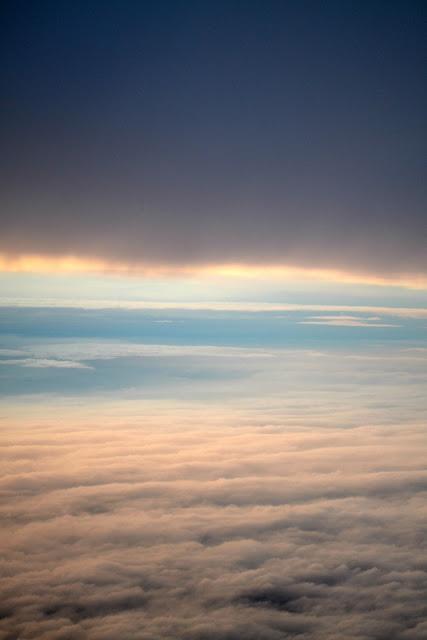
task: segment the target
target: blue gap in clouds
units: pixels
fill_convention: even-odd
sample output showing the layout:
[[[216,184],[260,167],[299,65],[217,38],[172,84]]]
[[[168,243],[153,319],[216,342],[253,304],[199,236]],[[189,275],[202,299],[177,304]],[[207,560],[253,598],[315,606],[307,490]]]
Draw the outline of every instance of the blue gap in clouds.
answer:
[[[63,308],[2,308],[0,312],[0,336],[15,336],[15,340],[35,338],[96,339],[110,339],[142,342],[147,344],[281,347],[312,348],[319,344],[325,347],[343,347],[360,343],[382,343],[390,341],[403,341],[413,344],[426,341],[426,320],[384,316],[377,322],[398,325],[391,327],[351,327],[308,324],[298,324],[310,316],[340,315],[336,312],[301,311],[295,312],[258,312],[244,313],[240,312],[171,310],[126,310],[120,309],[90,310]],[[374,312],[365,316],[378,315]]]

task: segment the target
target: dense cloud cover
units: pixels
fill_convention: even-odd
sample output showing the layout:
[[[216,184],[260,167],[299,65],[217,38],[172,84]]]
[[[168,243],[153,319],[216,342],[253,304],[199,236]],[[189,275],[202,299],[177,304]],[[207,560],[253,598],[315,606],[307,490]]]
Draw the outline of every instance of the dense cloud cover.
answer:
[[[427,573],[425,541],[427,473],[425,469],[425,432],[419,423],[341,427],[330,418],[329,425],[307,418],[307,428],[293,425],[291,417],[224,411],[214,418],[206,409],[181,410],[178,404],[167,412],[147,410],[145,416],[106,421],[106,426],[63,416],[11,425],[13,439],[6,435],[1,493],[4,559],[0,632],[1,639],[112,640],[119,638],[146,640],[280,640],[288,637],[309,640],[421,640],[426,637],[426,603]]]
[[[426,273],[425,234],[425,103],[425,2],[313,3],[248,2],[81,2],[72,2],[3,3],[1,45],[5,106],[3,113],[3,156],[0,251],[11,255],[32,253],[94,257],[134,264],[187,265],[230,262],[291,264],[306,267],[331,267],[379,274]]]
[[[0,317],[1,446],[0,505],[3,564],[0,582],[0,640],[421,640],[426,637],[427,596],[426,529],[427,523],[425,309],[364,309],[247,311],[163,309],[3,308]]]

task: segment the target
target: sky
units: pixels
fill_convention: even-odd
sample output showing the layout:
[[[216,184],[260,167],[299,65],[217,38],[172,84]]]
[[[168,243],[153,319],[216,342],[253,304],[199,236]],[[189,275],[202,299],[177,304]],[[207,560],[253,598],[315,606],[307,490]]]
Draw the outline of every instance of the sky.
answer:
[[[0,253],[0,541],[4,569],[0,577],[0,640],[424,640],[427,636],[427,441],[427,280],[425,162],[426,66],[426,4],[418,1],[161,1],[4,0],[0,9],[1,90]]]

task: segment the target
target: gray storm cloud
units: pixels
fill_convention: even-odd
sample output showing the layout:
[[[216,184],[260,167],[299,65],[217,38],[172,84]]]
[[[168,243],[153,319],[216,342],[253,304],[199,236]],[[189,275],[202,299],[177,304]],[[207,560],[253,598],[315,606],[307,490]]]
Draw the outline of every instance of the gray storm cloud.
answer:
[[[244,186],[240,186],[241,198],[248,201],[247,205],[235,204],[225,195],[226,202],[215,207],[210,201],[216,198],[212,190],[197,207],[197,185],[190,187],[196,194],[174,197],[174,203],[163,202],[163,194],[154,194],[153,204],[142,211],[128,204],[129,194],[100,194],[93,204],[84,200],[75,206],[67,203],[73,199],[72,186],[67,187],[68,194],[55,203],[49,194],[50,186],[45,185],[45,195],[30,196],[31,205],[19,199],[3,205],[0,251],[7,255],[38,254],[49,256],[73,255],[83,258],[95,258],[132,265],[144,264],[174,267],[224,263],[275,264],[312,268],[333,268],[383,276],[405,274],[427,274],[424,219],[408,211],[391,213],[387,203],[377,215],[371,209],[377,207],[367,199],[357,208],[348,198],[338,196],[331,209],[319,199],[297,205],[288,204],[286,191],[279,196],[279,202],[267,204],[257,195],[248,195]],[[311,186],[300,184],[301,191]],[[164,189],[169,189],[166,179]]]
[[[47,2],[35,12],[16,12],[13,3],[5,3],[1,45],[6,103],[2,120],[4,168],[1,179],[1,218],[0,251],[12,255],[23,253],[64,254],[171,266],[229,262],[268,263],[348,269],[381,274],[426,273],[425,162],[424,142],[426,98],[424,76],[425,22],[421,3],[368,4],[358,8],[357,19],[351,6],[337,2],[330,6],[275,3],[165,3],[108,3],[77,3],[73,9],[64,4],[51,11]]]

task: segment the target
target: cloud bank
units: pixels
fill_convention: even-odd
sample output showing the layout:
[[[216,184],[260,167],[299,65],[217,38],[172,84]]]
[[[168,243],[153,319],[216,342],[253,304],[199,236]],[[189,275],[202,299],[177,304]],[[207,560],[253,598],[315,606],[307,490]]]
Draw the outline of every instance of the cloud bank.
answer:
[[[427,572],[425,546],[427,473],[425,469],[425,430],[420,423],[340,429],[338,424],[314,428],[315,418],[304,427],[285,425],[278,415],[272,418],[222,412],[214,417],[199,409],[182,413],[177,406],[166,418],[147,411],[145,417],[121,419],[106,426],[66,417],[9,424],[14,437],[3,438],[3,470],[0,484],[5,562],[0,586],[2,594],[0,638],[102,640],[122,638],[143,640],[277,640],[287,638],[310,640],[422,640],[425,636]]]
[[[5,165],[2,175],[0,252],[10,257],[34,255],[98,260],[132,266],[169,268],[228,264],[271,265],[341,270],[386,277],[427,275],[425,244],[425,154],[422,142],[425,128],[425,7],[420,2],[360,5],[356,17],[351,4],[333,2],[332,6],[279,3],[165,3],[110,3],[96,2],[59,5],[53,13],[48,4],[23,12],[6,2],[1,23],[2,78],[8,94],[2,122]]]

